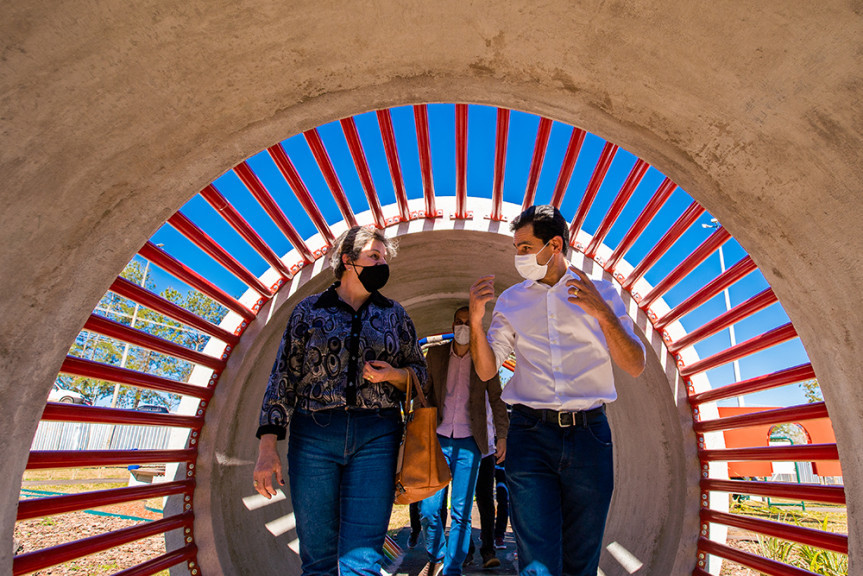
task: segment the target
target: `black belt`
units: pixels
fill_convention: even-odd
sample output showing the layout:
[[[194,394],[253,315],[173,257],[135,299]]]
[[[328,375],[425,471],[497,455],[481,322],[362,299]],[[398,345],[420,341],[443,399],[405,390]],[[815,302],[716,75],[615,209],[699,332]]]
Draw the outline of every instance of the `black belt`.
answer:
[[[547,409],[535,409],[525,405],[519,404],[514,404],[513,409],[544,422],[560,427],[565,427],[578,426],[585,427],[592,422],[605,414],[605,404],[591,410],[570,412],[566,411],[558,411]]]

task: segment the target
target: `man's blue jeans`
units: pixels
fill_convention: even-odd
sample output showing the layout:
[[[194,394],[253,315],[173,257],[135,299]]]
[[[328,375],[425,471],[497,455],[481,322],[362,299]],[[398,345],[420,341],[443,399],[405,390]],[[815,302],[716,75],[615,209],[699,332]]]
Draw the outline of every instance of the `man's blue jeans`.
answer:
[[[402,428],[401,417],[398,408],[378,411],[354,411],[336,410],[313,413],[296,411],[291,420],[288,458],[291,495],[299,541],[303,575],[379,575],[383,544],[393,504],[395,468]]]
[[[445,539],[444,526],[440,512],[445,491],[444,489],[422,501],[420,507],[421,523],[423,527],[426,549],[432,561],[443,561],[443,575],[460,575],[463,563],[469,550],[471,527],[471,512],[479,465],[482,456],[473,437],[461,438],[449,438],[437,435],[452,474],[452,480],[450,493],[451,509],[451,523],[449,537]]]
[[[585,426],[561,428],[513,409],[507,440],[506,475],[511,498],[510,503],[511,521],[516,537],[520,575],[539,575],[596,576],[605,524],[613,490],[613,454],[611,433],[605,414],[601,415]]]

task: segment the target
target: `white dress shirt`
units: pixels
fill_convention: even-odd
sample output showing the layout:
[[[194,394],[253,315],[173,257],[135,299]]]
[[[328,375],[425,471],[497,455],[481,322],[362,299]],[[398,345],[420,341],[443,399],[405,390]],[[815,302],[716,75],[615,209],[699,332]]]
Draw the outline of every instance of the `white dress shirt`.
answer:
[[[569,301],[566,281],[576,277],[569,269],[553,287],[529,279],[502,292],[496,303],[488,333],[488,341],[495,355],[498,369],[514,350],[516,359],[515,373],[503,390],[502,399],[509,404],[523,404],[534,408],[571,411],[588,410],[617,399],[612,368],[612,362],[604,335],[597,320]],[[610,281],[594,280],[594,284],[628,333],[644,348],[634,329],[621,298]]]

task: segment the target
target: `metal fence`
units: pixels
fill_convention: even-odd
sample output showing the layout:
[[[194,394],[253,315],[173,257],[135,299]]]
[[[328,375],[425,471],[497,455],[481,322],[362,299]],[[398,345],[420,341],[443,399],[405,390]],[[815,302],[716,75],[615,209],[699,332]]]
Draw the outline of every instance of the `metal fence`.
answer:
[[[117,425],[74,422],[58,422],[40,421],[31,448],[34,451],[93,450],[157,450],[168,449],[171,427],[155,426]]]

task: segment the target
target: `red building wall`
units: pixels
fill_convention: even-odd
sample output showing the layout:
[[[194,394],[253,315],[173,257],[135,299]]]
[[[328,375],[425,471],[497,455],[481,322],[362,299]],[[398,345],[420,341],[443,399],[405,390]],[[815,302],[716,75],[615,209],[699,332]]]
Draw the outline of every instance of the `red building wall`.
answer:
[[[769,446],[769,434],[774,425],[761,425],[744,428],[729,430],[723,432],[727,448],[737,448]],[[796,423],[807,432],[811,444],[831,444],[836,442],[830,419],[823,418]],[[768,462],[729,462],[729,477],[769,477],[772,473],[772,464]],[[838,461],[814,461],[813,466],[814,473],[820,476],[842,476],[841,468]],[[723,418],[773,409],[762,407],[718,407],[720,418]]]

